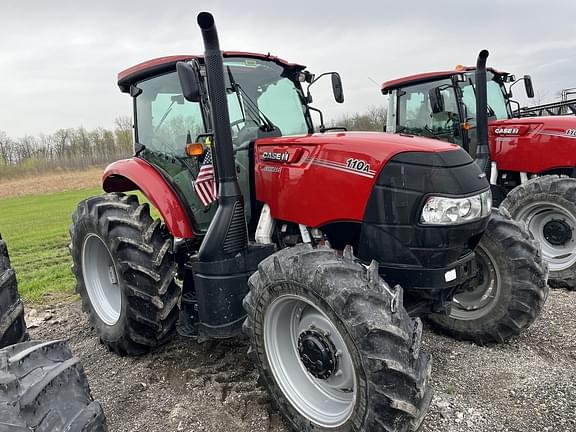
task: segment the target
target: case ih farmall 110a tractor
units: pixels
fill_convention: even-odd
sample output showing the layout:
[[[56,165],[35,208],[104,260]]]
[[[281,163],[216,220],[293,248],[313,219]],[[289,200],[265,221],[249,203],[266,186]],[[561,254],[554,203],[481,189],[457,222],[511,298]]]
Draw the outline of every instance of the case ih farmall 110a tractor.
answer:
[[[552,287],[576,288],[576,119],[573,115],[565,116],[552,114],[576,112],[576,101],[572,100],[513,111],[512,93],[504,84],[518,82],[510,74],[489,68],[487,72],[487,87],[476,85],[475,68],[459,66],[454,70],[419,74],[384,82],[382,92],[389,95],[388,121],[385,129],[389,132],[420,135],[457,143],[475,157],[480,141],[485,139],[489,142],[488,153],[481,155],[492,189],[494,202],[508,210],[514,219],[524,222],[541,246],[543,256],[550,269],[549,282]],[[534,97],[531,78],[523,76],[528,97]],[[480,93],[487,95],[481,102],[482,108],[476,108]],[[485,121],[485,112],[489,118]]]
[[[109,193],[82,201],[72,217],[71,244],[78,290],[100,340],[118,354],[142,354],[164,343],[177,323],[180,334],[202,340],[235,337],[243,330],[249,339],[249,354],[273,400],[294,431],[405,431],[419,428],[431,399],[430,359],[421,349],[421,314],[445,311],[455,292],[476,279],[474,250],[488,224],[491,206],[490,185],[470,156],[458,146],[438,141],[379,133],[326,132],[313,134],[311,97],[302,90],[302,82],[315,83],[314,77],[302,66],[267,55],[220,51],[212,15],[202,12],[198,17],[205,45],[205,56],[166,57],[140,64],[119,74],[119,87],[134,98],[136,156],[112,164],[104,171],[104,189]],[[159,212],[162,220],[151,219],[148,204],[140,204],[135,196],[122,193],[140,189]],[[336,101],[344,101],[340,77],[330,72]],[[214,197],[213,177],[218,188],[217,203],[210,204]],[[506,239],[510,247],[515,247],[515,239]]]

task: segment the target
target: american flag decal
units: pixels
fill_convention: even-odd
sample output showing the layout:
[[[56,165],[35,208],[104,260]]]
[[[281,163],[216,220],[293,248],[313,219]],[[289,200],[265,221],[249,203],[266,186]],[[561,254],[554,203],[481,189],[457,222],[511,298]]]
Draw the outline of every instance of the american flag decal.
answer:
[[[209,148],[206,154],[203,162],[193,186],[198,197],[204,206],[207,206],[216,200],[217,196],[216,191],[216,185],[214,177],[214,169],[211,149]]]

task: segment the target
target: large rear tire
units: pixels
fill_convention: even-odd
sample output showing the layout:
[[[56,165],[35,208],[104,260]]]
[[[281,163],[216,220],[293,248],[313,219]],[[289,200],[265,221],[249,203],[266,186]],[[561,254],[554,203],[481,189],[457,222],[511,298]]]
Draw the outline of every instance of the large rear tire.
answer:
[[[26,325],[24,317],[24,308],[17,290],[17,282],[15,273],[11,266],[7,248],[5,243],[0,234],[0,348],[29,339],[26,330]]]
[[[550,272],[549,279],[550,286],[559,288],[576,289],[576,179],[551,175],[533,178],[512,190],[500,206],[507,209],[513,218],[524,222],[536,240],[540,243],[544,260],[548,263]]]
[[[469,340],[481,345],[488,343],[500,343],[518,335],[531,325],[540,314],[548,294],[546,263],[543,262],[538,243],[534,241],[522,224],[511,219],[509,214],[503,209],[493,209],[489,224],[475,252],[479,269],[479,278],[465,291],[456,295],[452,303],[449,314],[434,314],[429,317],[436,328],[458,339]]]
[[[78,359],[73,357],[67,345],[62,341],[42,342],[35,341],[16,344],[0,350],[0,430],[18,432],[103,432],[107,430],[104,414],[99,402],[93,400],[90,391],[86,376]]]
[[[73,271],[77,280],[76,290],[82,298],[83,308],[88,314],[100,340],[119,355],[137,355],[145,353],[167,341],[175,325],[179,312],[178,305],[180,290],[174,279],[177,269],[173,254],[173,239],[159,220],[152,220],[148,204],[139,204],[137,197],[120,194],[106,194],[87,199],[79,204],[73,215],[73,223],[70,228],[71,243],[70,247],[73,260]]]
[[[345,253],[346,257],[338,256],[334,250],[325,247],[314,249],[308,245],[299,245],[281,251],[264,260],[249,281],[250,291],[243,302],[248,315],[243,328],[250,339],[249,357],[254,361],[262,382],[268,389],[273,402],[282,413],[293,430],[299,432],[322,431],[412,431],[418,429],[426,413],[432,397],[429,356],[420,350],[422,326],[420,319],[410,319],[402,305],[402,289],[392,291],[379,276],[376,261],[367,269],[352,259],[351,253]]]

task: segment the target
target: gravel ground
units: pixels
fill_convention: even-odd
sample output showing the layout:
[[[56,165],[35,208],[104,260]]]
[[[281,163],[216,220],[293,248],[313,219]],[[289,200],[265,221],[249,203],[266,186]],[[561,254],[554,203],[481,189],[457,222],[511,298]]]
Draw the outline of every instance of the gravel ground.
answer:
[[[35,339],[68,339],[75,354],[81,358],[92,388],[93,396],[101,401],[106,412],[110,431],[180,431],[233,432],[288,431],[281,419],[271,408],[265,391],[255,385],[255,374],[245,355],[246,347],[243,341],[211,342],[202,345],[178,338],[155,353],[138,358],[120,358],[99,344],[80,309],[79,301],[67,304],[46,306],[30,316],[28,321],[40,323],[30,331]],[[424,341],[427,351],[433,354],[433,378],[435,393],[431,408],[422,427],[421,432],[490,432],[564,432],[576,430],[576,292],[554,290],[550,294],[544,314],[522,337],[504,345],[484,347],[457,341],[426,331]]]

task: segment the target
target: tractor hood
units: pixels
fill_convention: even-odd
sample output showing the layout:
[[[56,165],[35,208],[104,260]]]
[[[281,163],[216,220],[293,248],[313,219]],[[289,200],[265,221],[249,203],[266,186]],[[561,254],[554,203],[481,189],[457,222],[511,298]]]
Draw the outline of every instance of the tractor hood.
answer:
[[[489,125],[490,140],[492,153],[499,169],[538,174],[542,174],[555,169],[573,168],[576,163],[576,116],[550,116],[548,117],[530,117],[491,121]]]
[[[273,142],[276,145],[297,145],[301,144],[310,145],[324,145],[329,143],[330,145],[348,149],[350,152],[361,151],[365,151],[369,153],[386,155],[385,160],[400,152],[413,151],[421,151],[435,153],[451,151],[458,149],[457,145],[442,141],[405,134],[392,134],[381,132],[328,132],[326,133],[318,133],[299,137],[291,136],[272,138],[264,138],[257,141],[257,145],[268,145]]]
[[[269,204],[273,218],[294,221],[315,228],[334,221],[363,221],[367,203],[384,167],[393,159],[400,157],[406,159],[406,164],[396,164],[401,169],[397,179],[405,188],[411,188],[410,184],[415,181],[424,182],[433,189],[436,183],[442,183],[442,187],[435,187],[437,192],[451,195],[470,194],[489,188],[484,176],[468,154],[458,146],[441,141],[412,136],[372,132],[347,132],[318,134],[296,137],[261,138],[256,141],[254,155],[256,200]],[[410,167],[426,167],[424,177],[416,174],[416,178],[408,178],[421,171]],[[449,183],[449,189],[439,190]]]

